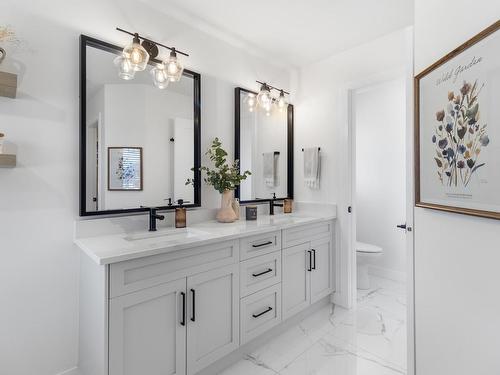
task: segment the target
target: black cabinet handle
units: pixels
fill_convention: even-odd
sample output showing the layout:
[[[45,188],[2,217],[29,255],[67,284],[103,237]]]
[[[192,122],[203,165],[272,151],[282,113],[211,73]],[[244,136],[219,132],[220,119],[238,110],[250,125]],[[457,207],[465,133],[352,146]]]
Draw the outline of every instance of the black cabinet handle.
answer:
[[[192,294],[192,312],[191,321],[195,322],[195,291],[194,289],[190,289],[190,290]]]
[[[261,244],[253,244],[252,247],[256,248],[272,244],[274,243],[271,241],[266,242]]]
[[[307,271],[311,272],[312,270],[312,253],[309,249],[308,251],[309,257],[309,266],[307,270]]]
[[[258,273],[253,273],[252,276],[254,277],[258,277],[273,271],[273,269],[269,268],[268,270]]]
[[[312,270],[316,270],[316,250],[314,249],[312,249],[313,261],[313,266],[311,268]]]
[[[253,318],[257,318],[271,311],[272,309],[272,307],[268,307],[267,310],[264,311],[260,313],[256,314],[252,314]]]
[[[182,319],[180,323],[183,326],[185,326],[186,312],[186,296],[184,292],[181,292],[182,300]]]

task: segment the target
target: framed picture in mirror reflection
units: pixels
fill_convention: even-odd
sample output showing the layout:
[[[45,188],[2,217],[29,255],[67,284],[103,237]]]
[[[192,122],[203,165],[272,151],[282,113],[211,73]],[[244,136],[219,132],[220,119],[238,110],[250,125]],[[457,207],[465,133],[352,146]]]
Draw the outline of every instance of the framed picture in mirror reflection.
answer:
[[[108,191],[139,191],[143,190],[143,162],[142,147],[108,147]]]

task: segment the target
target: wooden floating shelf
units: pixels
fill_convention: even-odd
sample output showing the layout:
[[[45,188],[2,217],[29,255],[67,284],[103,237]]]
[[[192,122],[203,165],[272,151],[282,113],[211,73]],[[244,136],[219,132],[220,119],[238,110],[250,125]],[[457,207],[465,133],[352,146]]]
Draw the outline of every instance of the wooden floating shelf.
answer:
[[[0,168],[12,168],[16,167],[16,155],[14,154],[0,154]]]

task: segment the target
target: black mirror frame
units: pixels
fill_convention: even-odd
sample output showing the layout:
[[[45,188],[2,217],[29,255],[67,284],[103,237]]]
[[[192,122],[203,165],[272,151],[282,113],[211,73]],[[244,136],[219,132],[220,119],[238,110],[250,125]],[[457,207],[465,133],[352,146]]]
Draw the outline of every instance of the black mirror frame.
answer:
[[[80,114],[79,168],[80,168],[79,174],[80,178],[79,185],[79,212],[80,216],[87,216],[108,215],[147,212],[149,208],[140,208],[120,209],[93,211],[86,211],[86,102],[86,47],[89,46],[113,53],[119,54],[124,48],[82,34],[80,37]],[[194,170],[194,203],[183,205],[183,207],[201,207],[201,173],[199,169],[201,165],[201,74],[184,68],[183,75],[193,78],[194,89],[193,93],[194,99]],[[178,208],[178,204],[169,206],[157,206],[158,210],[168,210]],[[150,64],[160,62],[157,60],[151,60]]]
[[[289,103],[287,110],[287,188],[288,196],[276,198],[281,200],[286,198],[293,199],[294,193],[294,112],[294,106]],[[241,92],[252,93],[257,96],[256,92],[240,87],[235,87],[235,159],[240,159],[240,132],[241,122],[240,118],[241,110]],[[240,200],[240,204],[265,203],[271,201],[271,197],[268,199],[264,198],[251,200],[242,200],[240,199],[240,186],[237,186],[235,192],[235,197],[239,198]]]

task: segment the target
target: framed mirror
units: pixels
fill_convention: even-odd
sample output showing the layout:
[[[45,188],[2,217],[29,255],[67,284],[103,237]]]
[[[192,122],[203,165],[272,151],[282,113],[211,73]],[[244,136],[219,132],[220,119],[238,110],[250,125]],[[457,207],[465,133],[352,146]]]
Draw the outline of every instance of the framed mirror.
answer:
[[[160,61],[151,59],[145,71],[135,73],[133,80],[120,79],[113,60],[122,52],[122,48],[81,34],[80,41],[80,216],[128,213],[146,211],[148,206],[163,209],[174,209],[179,198],[187,202],[186,207],[200,206],[200,130],[200,74],[185,69],[180,82],[172,82],[164,89],[155,88],[149,70]],[[188,178],[194,178],[196,185],[184,185]]]
[[[276,109],[271,112],[267,112],[258,108],[256,104],[257,93],[237,86],[235,90],[235,159],[240,160],[240,171],[250,170],[252,174],[236,189],[235,196],[240,199],[240,203],[254,203],[270,201],[274,193],[278,199],[293,198],[293,135],[294,107],[289,103],[287,109],[282,112]]]

